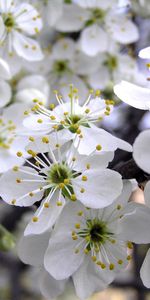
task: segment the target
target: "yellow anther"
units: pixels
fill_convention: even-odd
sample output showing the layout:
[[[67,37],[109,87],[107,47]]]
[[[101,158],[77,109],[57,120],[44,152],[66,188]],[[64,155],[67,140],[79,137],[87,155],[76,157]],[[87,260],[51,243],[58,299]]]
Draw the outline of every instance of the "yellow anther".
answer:
[[[127,259],[129,262],[132,258],[132,256],[130,255],[129,256],[128,254]]]
[[[122,207],[119,203],[117,206],[117,210],[120,210]]]
[[[42,142],[48,144],[49,142],[49,138],[45,136],[43,137],[42,138]]]
[[[79,127],[76,131],[77,134],[81,134],[81,129]]]
[[[150,63],[147,63],[146,65],[149,69],[150,67]]]
[[[23,153],[19,151],[18,150],[17,155],[18,157],[22,157]]]
[[[21,183],[21,179],[19,178],[17,178],[16,181],[17,183]]]
[[[37,153],[30,149],[26,152],[34,158],[35,156],[36,158]]]
[[[82,139],[83,137],[82,133],[81,135],[80,133],[79,138]]]
[[[60,144],[56,144],[55,146],[56,148],[60,148]]]
[[[82,181],[87,181],[88,180],[87,176],[83,175],[82,177]]]
[[[68,112],[64,112],[64,116],[67,116],[68,114]]]
[[[97,261],[96,265],[97,264],[99,266],[101,266],[102,262],[101,264],[101,261]]]
[[[16,203],[16,199],[13,199],[11,202],[12,205],[15,205]]]
[[[111,270],[114,270],[115,266],[112,262],[109,266],[110,271]]]
[[[65,185],[64,183],[60,183],[59,186],[60,189],[63,189]]]
[[[85,111],[85,112],[87,115],[90,111],[91,110],[87,108]]]
[[[100,90],[96,90],[95,92],[95,96],[99,97],[101,95],[101,91]]]
[[[34,103],[38,103],[38,99],[33,99],[32,102]]]
[[[57,206],[62,206],[64,204],[60,201],[58,201],[56,202]]]
[[[97,118],[98,121],[102,121],[103,119],[103,117],[101,116]]]
[[[80,229],[81,225],[80,227],[80,223],[76,223],[75,226],[76,229]]]
[[[18,171],[19,169],[19,167],[18,166],[14,166],[13,169],[13,171]]]
[[[100,264],[102,265],[100,265],[102,269],[105,269],[106,267],[107,266],[103,263]]]
[[[42,119],[38,119],[37,121],[39,124],[43,123],[43,120]]]
[[[71,200],[74,201],[78,200],[77,199],[75,194],[72,194],[71,196]]]
[[[45,208],[49,208],[49,203],[47,202],[45,202],[44,205]]]
[[[51,103],[49,106],[49,107],[52,111],[55,107],[55,104]]]
[[[34,44],[32,47],[32,50],[36,50],[37,48]]]
[[[72,236],[76,235],[76,232],[74,231],[72,231]]]
[[[82,216],[83,215],[83,211],[79,211],[77,214],[78,216]]]
[[[53,125],[52,129],[53,128],[55,130],[56,130],[60,127],[57,125]]]
[[[118,264],[121,265],[123,264],[123,262],[120,258],[120,260],[118,260]]]
[[[34,142],[35,141],[34,137],[30,136],[29,139],[29,141]]]
[[[71,182],[70,181],[69,179],[64,179],[64,184],[67,185]]]
[[[76,235],[72,236],[73,241],[74,240],[77,240],[78,239],[77,235]]]
[[[75,254],[77,254],[79,253],[79,249],[77,249],[79,248],[75,249],[74,253],[75,251]]]
[[[98,151],[101,151],[102,150],[102,146],[100,144],[96,146],[96,150]]]
[[[132,242],[129,241],[127,244],[127,246],[129,249],[133,249],[133,245]]]
[[[31,191],[29,194],[30,197],[33,197],[34,195],[33,191],[32,193]]]
[[[116,240],[115,239],[111,239],[111,243],[114,244],[116,243]]]
[[[80,190],[81,193],[84,193],[85,191],[84,187],[83,189],[82,187]]]
[[[110,112],[110,110],[111,110],[109,106],[107,106],[106,109],[106,111]]]
[[[90,169],[90,164],[87,164],[86,167],[88,169]]]
[[[88,249],[84,249],[84,253],[87,254],[89,253],[89,250]]]
[[[76,161],[76,157],[72,157],[72,160],[73,162]]]
[[[24,111],[24,114],[25,116],[30,114],[29,113],[28,111]]]
[[[93,262],[96,262],[97,259],[96,256],[92,256],[91,258]]]
[[[37,222],[38,221],[38,217],[34,216],[32,219],[33,222]]]
[[[105,115],[108,116],[110,115],[110,112],[106,111],[105,110]]]
[[[55,120],[57,118],[54,116],[50,116],[51,121],[52,120]]]
[[[89,89],[89,93],[92,94],[93,94],[94,90],[93,89]]]
[[[73,93],[78,93],[78,89],[77,88],[73,88]]]
[[[31,108],[31,111],[35,112],[36,111],[39,109],[39,105],[38,104],[36,105],[35,106]]]
[[[37,27],[35,28],[34,29],[35,33],[39,34],[37,33],[39,33],[39,29]]]

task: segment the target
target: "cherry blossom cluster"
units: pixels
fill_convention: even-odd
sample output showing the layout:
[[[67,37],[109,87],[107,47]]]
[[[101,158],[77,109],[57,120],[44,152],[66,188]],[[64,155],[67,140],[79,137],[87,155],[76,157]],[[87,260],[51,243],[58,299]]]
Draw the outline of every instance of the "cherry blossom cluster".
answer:
[[[105,0],[49,0],[45,1],[31,0],[23,2],[19,0],[0,0],[0,146],[0,196],[4,202],[12,206],[32,207],[34,211],[17,246],[19,258],[25,263],[36,267],[39,271],[41,293],[49,300],[55,299],[67,289],[71,281],[78,299],[86,299],[95,293],[103,290],[116,279],[118,275],[125,271],[131,263],[134,244],[150,244],[149,230],[150,226],[150,181],[145,182],[144,191],[145,204],[141,204],[133,201],[133,191],[139,184],[134,180],[122,177],[112,166],[118,151],[131,154],[136,164],[148,177],[150,173],[150,129],[142,131],[137,137],[132,145],[111,132],[105,126],[119,105],[125,107],[129,105],[137,109],[150,110],[149,72],[150,48],[148,44],[140,46],[140,18],[150,15],[149,1]],[[140,275],[144,285],[150,289],[150,249],[141,267]],[[9,239],[9,234],[0,226],[0,234]],[[0,249],[6,248],[4,242],[0,241]]]

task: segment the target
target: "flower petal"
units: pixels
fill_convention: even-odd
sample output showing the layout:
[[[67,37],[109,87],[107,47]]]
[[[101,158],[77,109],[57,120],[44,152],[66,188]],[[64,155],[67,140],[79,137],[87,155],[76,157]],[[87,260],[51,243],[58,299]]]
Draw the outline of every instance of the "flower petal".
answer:
[[[136,139],[133,146],[133,155],[134,159],[139,167],[145,171],[145,172],[150,173],[150,153],[149,149],[150,141],[150,130],[146,130],[142,132],[141,132]]]
[[[147,253],[141,268],[140,272],[140,276],[145,287],[146,286],[148,288],[150,288],[150,248]]]

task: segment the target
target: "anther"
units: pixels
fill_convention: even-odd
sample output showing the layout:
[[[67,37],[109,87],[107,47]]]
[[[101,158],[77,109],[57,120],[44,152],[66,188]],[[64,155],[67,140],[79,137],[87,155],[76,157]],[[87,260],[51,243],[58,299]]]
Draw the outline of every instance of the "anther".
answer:
[[[87,179],[88,181],[87,176],[83,175],[82,177],[82,181],[87,181]]]
[[[37,222],[38,221],[38,217],[34,216],[32,219],[33,222]]]

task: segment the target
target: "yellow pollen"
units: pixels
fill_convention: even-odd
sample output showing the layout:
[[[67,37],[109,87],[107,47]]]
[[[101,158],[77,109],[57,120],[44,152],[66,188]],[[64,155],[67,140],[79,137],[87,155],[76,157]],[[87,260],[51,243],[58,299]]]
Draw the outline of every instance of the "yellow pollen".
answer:
[[[30,149],[26,152],[29,154],[34,158],[35,156],[36,158],[37,153]]]
[[[79,238],[75,235],[73,236],[72,237],[73,240],[77,240]]]
[[[42,138],[42,142],[48,144],[49,142],[49,138],[45,136]]]
[[[86,167],[88,169],[90,169],[90,164],[87,164]]]
[[[33,197],[34,195],[33,191],[32,193],[31,191],[29,194],[30,197]]]
[[[83,215],[83,211],[79,211],[77,214],[78,216],[82,216]]]
[[[106,268],[106,265],[103,263],[101,263],[101,268],[104,269]]]
[[[55,107],[55,106],[53,103],[49,105],[49,107],[52,111]]]
[[[101,266],[102,263],[99,261],[98,260],[96,264],[99,266]]]
[[[38,99],[33,99],[32,102],[34,103],[38,103]]]
[[[87,254],[89,253],[88,249],[84,249],[84,253]]]
[[[68,114],[68,112],[64,112],[64,116],[67,116]]]
[[[18,166],[14,166],[13,169],[13,171],[18,171],[19,169],[19,167]]]
[[[102,146],[101,145],[97,145],[96,148],[97,152],[98,151],[102,150]]]
[[[118,264],[121,265],[123,264],[123,262],[120,258],[120,260],[118,260]]]
[[[79,223],[76,223],[75,226],[76,229],[80,229],[80,227],[81,227]]]
[[[17,154],[18,157],[22,157],[23,153],[22,155],[22,152],[18,151]]]
[[[29,141],[34,142],[35,140],[31,135],[29,138]]]
[[[49,208],[49,203],[47,202],[45,202],[44,205],[45,208]]]
[[[92,256],[91,258],[93,262],[96,262],[97,259],[96,256]]]
[[[76,157],[72,157],[72,160],[73,162],[76,161]]]
[[[101,91],[100,90],[96,90],[95,92],[95,96],[99,97],[101,95]]]
[[[57,206],[62,206],[63,203],[60,201],[58,201],[56,202]]]
[[[15,205],[16,203],[16,199],[13,199],[11,202],[12,205]]]
[[[132,259],[131,255],[128,255],[127,258],[128,262],[129,261]]]
[[[77,134],[81,134],[81,129],[78,128],[76,132]]]
[[[74,201],[78,200],[77,199],[75,194],[72,194],[71,196],[71,200]]]
[[[55,120],[57,118],[54,116],[50,116],[51,121],[52,120]]]
[[[85,112],[87,115],[90,111],[90,109],[86,109]]]
[[[115,244],[116,242],[115,238],[114,240],[113,238],[111,241],[112,244]]]
[[[88,180],[87,176],[83,175],[82,177],[82,181],[87,181]]]
[[[56,130],[59,128],[58,125],[54,125],[52,128]]]
[[[16,181],[17,183],[21,183],[21,179],[17,178]]]
[[[34,216],[32,219],[33,222],[37,222],[38,221],[38,217]]]
[[[149,69],[150,67],[150,63],[147,63],[146,65]]]
[[[35,46],[36,45],[32,46],[32,50],[36,50],[38,48]]]
[[[127,244],[127,246],[129,249],[133,249],[133,245],[132,242],[129,241]]]
[[[83,189],[82,187],[80,190],[81,193],[84,193],[85,191],[84,187]]]
[[[68,179],[64,179],[64,183],[65,185],[69,184],[70,180]]]
[[[56,144],[55,146],[56,148],[60,148],[60,144]]]
[[[58,185],[60,189],[63,189],[65,185],[63,184],[65,183],[61,183]]]
[[[29,115],[29,112],[28,111],[24,111],[24,115]]]
[[[42,122],[43,124],[43,120],[42,119],[38,119],[37,122],[41,124]]]
[[[106,111],[105,110],[105,115],[108,116],[110,115],[110,112]]]
[[[122,207],[119,203],[117,206],[117,210],[120,210]]]
[[[115,266],[115,265],[111,263],[109,266],[110,271],[111,270],[114,270]]]

